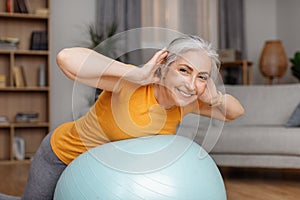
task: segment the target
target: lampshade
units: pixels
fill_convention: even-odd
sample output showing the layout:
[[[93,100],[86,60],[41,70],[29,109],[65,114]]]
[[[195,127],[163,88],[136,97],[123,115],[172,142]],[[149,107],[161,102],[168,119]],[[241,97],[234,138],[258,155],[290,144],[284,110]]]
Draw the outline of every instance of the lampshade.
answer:
[[[287,69],[288,65],[288,59],[284,48],[281,41],[279,40],[270,40],[265,42],[260,58],[259,63],[259,68],[262,74],[267,78],[269,83],[275,78],[276,78],[280,79],[285,73]]]

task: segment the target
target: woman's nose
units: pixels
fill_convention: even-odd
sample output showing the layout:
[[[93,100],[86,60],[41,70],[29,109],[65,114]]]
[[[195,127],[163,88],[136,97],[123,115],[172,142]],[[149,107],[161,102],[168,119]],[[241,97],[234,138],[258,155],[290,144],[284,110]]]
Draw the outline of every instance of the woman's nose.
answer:
[[[196,78],[192,76],[191,75],[187,81],[186,85],[188,90],[190,91],[194,91],[195,89],[195,84]]]

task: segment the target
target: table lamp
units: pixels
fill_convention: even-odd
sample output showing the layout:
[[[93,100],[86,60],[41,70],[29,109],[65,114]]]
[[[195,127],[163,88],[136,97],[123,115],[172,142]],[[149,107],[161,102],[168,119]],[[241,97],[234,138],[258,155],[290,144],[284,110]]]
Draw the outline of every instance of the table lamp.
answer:
[[[260,72],[262,73],[265,78],[266,76],[265,84],[272,84],[274,78],[278,78],[278,82],[281,82],[281,78],[285,73],[287,69],[288,65],[288,59],[284,48],[281,41],[279,40],[269,40],[265,42],[263,49],[260,56],[259,65]]]

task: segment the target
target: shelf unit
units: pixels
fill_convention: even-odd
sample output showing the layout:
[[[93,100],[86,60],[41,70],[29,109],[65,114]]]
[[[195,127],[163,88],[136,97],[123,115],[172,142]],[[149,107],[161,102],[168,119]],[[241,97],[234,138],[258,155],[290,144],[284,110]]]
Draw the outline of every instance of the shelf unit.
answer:
[[[50,0],[24,0],[28,5],[28,13],[18,13],[13,10],[7,11],[7,0],[0,0],[0,37],[8,37],[19,38],[19,43],[18,48],[14,50],[0,49],[0,75],[5,76],[5,86],[0,87],[0,116],[7,116],[8,122],[0,123],[0,163],[15,162],[19,162],[15,157],[13,145],[15,136],[21,137],[25,142],[25,160],[20,162],[26,162],[31,158],[36,151],[42,140],[50,130],[50,69],[51,65],[50,46],[50,12],[40,13],[35,12],[41,8],[45,11],[50,11]],[[33,31],[47,31],[48,50],[30,50],[31,42],[31,35]],[[20,112],[33,112],[38,113],[38,120],[35,122],[23,122],[25,123],[16,122],[15,115]],[[23,87],[15,87],[13,68],[15,66],[22,66],[23,72],[27,84]],[[45,69],[45,86],[39,86],[39,73],[40,65],[44,65]],[[11,0],[12,4],[17,1]]]
[[[232,69],[242,68],[242,72],[243,80],[242,78],[243,84],[244,85],[252,85],[252,81],[253,77],[252,72],[252,62],[245,60],[238,60],[234,61],[228,62],[222,62],[221,64],[221,69],[220,67],[221,72],[223,71],[221,70]]]

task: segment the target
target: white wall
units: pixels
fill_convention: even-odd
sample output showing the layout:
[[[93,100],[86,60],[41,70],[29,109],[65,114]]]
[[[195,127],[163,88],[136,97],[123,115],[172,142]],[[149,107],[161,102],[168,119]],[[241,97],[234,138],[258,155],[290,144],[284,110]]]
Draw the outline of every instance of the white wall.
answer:
[[[285,48],[288,57],[291,57],[296,49],[300,49],[300,38],[298,37],[300,30],[300,26],[297,24],[300,19],[300,14],[298,10],[300,6],[300,0],[245,0],[245,22],[246,32],[247,54],[247,59],[253,62],[253,84],[264,84],[264,78],[261,74],[259,70],[258,64],[261,51],[266,40],[277,39],[281,40]],[[283,78],[285,83],[292,83],[298,81],[291,74],[290,65]]]
[[[276,29],[277,31],[276,16],[276,0],[244,0],[245,20],[245,28],[247,51],[247,59],[253,62],[253,84],[260,84],[264,82],[264,79],[259,70],[258,65],[260,54],[262,50],[264,44],[266,40],[277,39]]]
[[[55,59],[57,54],[62,48],[82,45],[87,39],[86,33],[85,33],[87,25],[95,21],[95,15],[96,11],[95,6],[95,0],[90,0],[86,1],[82,0],[51,0],[51,7],[51,52],[52,53],[51,60],[52,63],[51,76],[51,124],[52,129],[64,122],[72,120],[72,96],[73,82],[67,79],[57,67]]]
[[[292,57],[294,55],[295,51],[300,50],[300,39],[299,35],[300,31],[300,27],[299,23],[300,19],[300,14],[299,10],[300,6],[300,1],[298,0],[277,0],[278,4],[277,6],[278,8],[278,24],[277,29],[278,37],[281,38],[285,47],[288,57]]]

